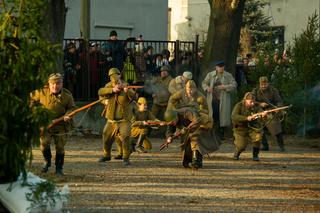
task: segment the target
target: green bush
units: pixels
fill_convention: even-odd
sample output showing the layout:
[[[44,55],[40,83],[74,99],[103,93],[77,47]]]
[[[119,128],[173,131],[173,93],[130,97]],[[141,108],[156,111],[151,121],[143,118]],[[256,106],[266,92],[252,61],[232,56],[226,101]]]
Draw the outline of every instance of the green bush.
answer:
[[[48,124],[48,112],[38,105],[30,106],[30,93],[35,90],[43,86],[47,79],[48,74],[52,71],[55,65],[55,59],[58,53],[59,46],[50,44],[42,35],[42,16],[45,10],[45,1],[39,0],[34,0],[30,1],[12,1],[6,4],[3,2],[0,7],[0,60],[0,98],[1,102],[0,111],[0,182],[7,182],[14,181],[21,172],[26,176],[25,165],[27,161],[32,159],[32,146],[39,143],[40,127]]]

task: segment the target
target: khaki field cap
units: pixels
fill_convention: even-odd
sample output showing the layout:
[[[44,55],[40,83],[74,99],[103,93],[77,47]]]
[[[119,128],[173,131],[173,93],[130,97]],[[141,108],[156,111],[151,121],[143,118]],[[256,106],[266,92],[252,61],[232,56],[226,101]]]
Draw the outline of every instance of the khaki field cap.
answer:
[[[142,97],[140,97],[137,102],[139,104],[143,104],[147,105],[147,101],[146,98]]]
[[[252,94],[254,93],[249,92],[245,93],[245,94],[243,98],[243,100],[255,100],[255,96]]]
[[[268,83],[268,78],[265,76],[261,76],[259,79],[259,83]]]
[[[116,68],[111,68],[108,73],[108,76],[110,76],[114,74],[116,74],[120,75],[120,71]]]
[[[54,83],[61,82],[62,84],[63,80],[63,76],[59,73],[55,73],[51,74],[48,78],[48,82],[50,83]]]
[[[183,76],[188,79],[191,80],[193,77],[192,73],[189,71],[185,71],[184,73],[183,71]]]

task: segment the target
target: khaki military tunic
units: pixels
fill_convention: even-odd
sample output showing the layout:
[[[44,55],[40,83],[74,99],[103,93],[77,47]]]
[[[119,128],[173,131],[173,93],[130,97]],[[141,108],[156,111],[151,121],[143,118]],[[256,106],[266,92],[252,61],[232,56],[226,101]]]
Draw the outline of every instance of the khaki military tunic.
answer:
[[[103,141],[103,145],[104,157],[111,157],[111,151],[112,145],[114,140],[118,141],[121,146],[119,152],[123,154],[123,158],[129,158],[131,151],[130,138],[131,126],[132,108],[130,103],[135,98],[135,92],[132,90],[130,88],[126,94],[123,90],[118,93],[114,93],[113,90],[114,85],[110,81],[104,87],[99,89],[98,95],[103,98],[107,98],[108,103],[106,107],[104,115],[107,120],[107,122],[103,130],[103,135],[102,139]],[[126,85],[125,81],[121,81],[122,85]]]
[[[178,112],[178,122],[176,126],[168,126],[166,134],[167,137],[173,136],[175,132],[177,129],[181,129],[185,127],[190,128],[189,133],[189,135],[182,135],[182,139],[183,137],[187,142],[189,139],[191,147],[191,151],[199,150],[198,144],[200,140],[199,135],[199,130],[201,123],[201,119],[199,115],[195,110],[191,109],[184,109],[182,110],[177,110]],[[187,136],[189,138],[184,138]],[[191,156],[191,153],[187,153],[190,154]]]
[[[34,92],[31,96],[31,100],[34,102],[40,102],[45,108],[49,109],[52,114],[52,119],[56,119],[67,114],[75,109],[74,101],[72,95],[68,90],[63,88],[59,94],[55,94],[51,93],[48,87],[43,88],[45,89],[38,90]],[[66,143],[66,133],[69,129],[70,123],[62,122],[54,126],[46,132],[40,138],[40,145],[41,151],[43,151],[50,148],[51,139],[53,139],[56,147],[56,152],[59,154],[64,154],[64,147]]]
[[[152,114],[162,121],[163,117],[163,116],[167,107],[168,101],[170,96],[169,89],[168,91],[169,84],[172,79],[172,77],[170,76],[165,77],[167,78],[162,78],[160,77],[156,79],[153,81],[152,82],[153,85],[151,85],[153,89],[153,104],[151,110]]]
[[[141,135],[145,136],[147,135],[149,130],[149,126],[147,126],[143,125],[143,121],[158,121],[152,113],[148,110],[142,112],[138,111],[135,111],[131,121],[132,124],[131,135],[132,138],[137,138]],[[148,138],[146,137],[143,142],[143,147],[146,149],[151,149],[152,147],[152,145]]]
[[[234,143],[237,149],[237,151],[241,152],[244,151],[249,141],[250,142],[252,143],[254,148],[255,147],[260,148],[260,144],[262,139],[263,131],[263,130],[258,123],[263,122],[259,119],[249,122],[246,119],[248,116],[256,113],[262,111],[262,109],[258,107],[254,106],[253,108],[249,109],[245,107],[244,102],[241,101],[236,104],[232,112],[231,119],[232,117],[233,131],[235,139]]]
[[[177,77],[171,80],[169,84],[168,89],[171,95],[185,88],[185,86],[187,82],[183,80],[182,76],[177,76]]]
[[[194,110],[198,112],[200,119],[200,126],[199,130],[200,139],[196,146],[194,145],[193,149],[198,150],[202,155],[217,151],[221,143],[219,139],[215,135],[213,128],[213,120],[208,111],[208,105],[205,97],[200,91],[196,91],[191,97],[188,97],[185,90],[181,90],[170,96],[168,107],[171,110],[189,108]]]
[[[261,103],[263,102],[273,104],[271,105],[279,107],[283,105],[282,99],[281,98],[277,89],[269,85],[267,89],[266,90],[262,90],[259,88],[255,88],[252,92],[255,96],[256,97],[256,101]],[[271,135],[275,136],[282,132],[281,122],[278,116],[273,116],[272,120],[269,123],[268,121],[266,126],[269,131],[271,134]],[[273,107],[271,106],[267,106],[264,110],[272,109]]]

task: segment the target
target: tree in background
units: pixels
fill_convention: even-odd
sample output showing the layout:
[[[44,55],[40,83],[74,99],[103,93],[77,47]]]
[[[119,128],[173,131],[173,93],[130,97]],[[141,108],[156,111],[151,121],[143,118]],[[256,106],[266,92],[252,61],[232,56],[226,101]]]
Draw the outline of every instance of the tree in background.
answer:
[[[39,105],[30,106],[30,93],[35,90],[43,86],[47,81],[48,74],[55,71],[57,57],[61,51],[61,45],[54,45],[46,40],[51,32],[44,33],[44,20],[43,16],[46,12],[48,8],[46,2],[42,0],[36,0],[28,1],[21,0],[19,1],[13,1],[9,4],[2,2],[0,12],[0,83],[0,98],[1,102],[0,113],[0,183],[11,182],[17,179],[21,172],[26,176],[25,163],[32,158],[32,146],[39,143],[40,127],[48,125],[48,111],[44,109]]]
[[[244,9],[245,0],[208,0],[210,7],[210,14],[208,31],[207,38],[204,51],[204,64],[208,68],[213,68],[208,66],[211,63],[217,60],[224,60],[226,65],[226,70],[232,73],[236,72],[235,71],[235,65],[239,44],[240,30],[242,23],[242,17]],[[202,78],[208,72],[205,68],[199,77]]]
[[[291,104],[293,105],[285,121],[285,128],[288,133],[305,136],[318,134],[316,127],[320,117],[320,65],[320,57],[319,53],[320,45],[320,41],[318,15],[314,14],[309,19],[307,27],[300,35],[296,36],[291,47],[288,48],[286,58],[281,57],[275,60],[274,55],[274,45],[269,42],[264,51],[258,52],[258,61],[256,67],[251,70],[248,77],[251,82],[258,82],[259,76],[267,76],[271,81],[272,85],[279,89],[285,104]],[[242,91],[238,95],[240,99],[244,92],[252,89],[253,85],[245,85],[239,90]]]
[[[241,48],[240,48],[243,54],[244,55],[251,52],[257,50],[264,43],[271,40],[272,35],[272,31],[270,25],[270,18],[264,14],[263,9],[269,3],[264,0],[263,1],[259,0],[247,0],[245,6],[243,14],[243,22],[241,30],[240,44]]]

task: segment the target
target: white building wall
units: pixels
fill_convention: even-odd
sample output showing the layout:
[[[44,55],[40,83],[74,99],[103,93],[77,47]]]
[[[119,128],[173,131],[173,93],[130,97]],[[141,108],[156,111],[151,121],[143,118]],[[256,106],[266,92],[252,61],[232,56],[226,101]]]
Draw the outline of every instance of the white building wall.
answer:
[[[174,40],[179,38],[180,40],[193,38],[197,32],[200,36],[200,42],[205,39],[209,20],[210,8],[207,0],[169,0],[169,5],[172,9],[171,32],[171,36]],[[272,19],[271,26],[285,26],[285,44],[289,43],[293,41],[294,36],[299,34],[306,28],[308,17],[309,16],[316,11],[319,13],[320,4],[320,0],[269,0],[270,4],[265,7],[265,14],[271,16]],[[185,17],[189,17],[189,23]]]
[[[284,36],[285,40],[285,46],[293,42],[293,38],[298,35],[304,30],[305,30],[308,22],[308,17],[311,16],[315,11],[319,12],[320,0],[269,0],[270,4],[265,7],[265,14],[271,17],[271,26],[285,26],[285,34]]]
[[[104,39],[109,38],[109,32],[112,30],[117,30],[119,39],[125,39],[132,36],[135,37],[141,34],[145,40],[167,40],[168,22],[168,0],[90,0],[90,39]],[[67,0],[67,6],[71,8],[68,10],[65,34],[65,38],[69,38],[80,37],[80,0]]]

